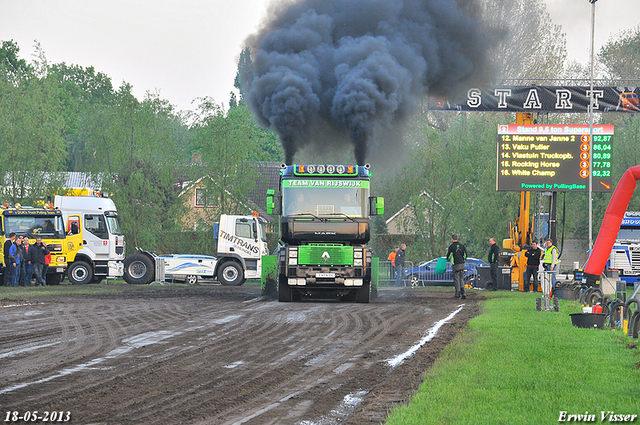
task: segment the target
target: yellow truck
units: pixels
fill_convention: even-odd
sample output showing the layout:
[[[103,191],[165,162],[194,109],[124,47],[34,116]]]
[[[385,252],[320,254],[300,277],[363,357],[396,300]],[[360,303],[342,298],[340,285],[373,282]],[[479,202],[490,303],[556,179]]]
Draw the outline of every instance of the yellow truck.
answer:
[[[61,282],[66,271],[68,254],[77,251],[76,243],[71,239],[67,238],[61,211],[55,210],[46,205],[42,208],[25,207],[18,204],[12,207],[5,203],[0,208],[1,227],[0,236],[0,243],[4,246],[11,232],[17,235],[29,236],[31,244],[35,243],[36,237],[42,237],[43,242],[46,243],[51,253],[51,263],[48,269],[46,279],[48,285],[56,285]],[[4,250],[1,251],[3,279],[6,270],[5,265]]]

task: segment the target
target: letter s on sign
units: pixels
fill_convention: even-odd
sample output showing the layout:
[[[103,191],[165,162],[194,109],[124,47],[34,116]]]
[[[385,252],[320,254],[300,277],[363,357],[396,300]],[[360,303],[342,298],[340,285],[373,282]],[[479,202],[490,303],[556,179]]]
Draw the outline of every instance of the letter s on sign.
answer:
[[[482,102],[481,95],[481,90],[476,88],[473,88],[468,91],[467,98],[467,105],[471,108],[476,108],[480,106]]]

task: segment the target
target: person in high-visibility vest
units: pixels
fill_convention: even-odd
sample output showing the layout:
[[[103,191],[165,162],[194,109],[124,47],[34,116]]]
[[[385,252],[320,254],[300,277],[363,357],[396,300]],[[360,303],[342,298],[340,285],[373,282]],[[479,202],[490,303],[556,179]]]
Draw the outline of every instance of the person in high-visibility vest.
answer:
[[[396,273],[395,260],[396,256],[400,246],[396,246],[394,250],[388,256],[388,261],[390,261],[390,279],[392,282],[395,281],[395,271]]]
[[[543,260],[543,266],[545,271],[552,271],[552,283],[555,287],[557,282],[556,279],[558,259],[558,249],[553,245],[553,241],[548,237],[545,242],[545,248]]]

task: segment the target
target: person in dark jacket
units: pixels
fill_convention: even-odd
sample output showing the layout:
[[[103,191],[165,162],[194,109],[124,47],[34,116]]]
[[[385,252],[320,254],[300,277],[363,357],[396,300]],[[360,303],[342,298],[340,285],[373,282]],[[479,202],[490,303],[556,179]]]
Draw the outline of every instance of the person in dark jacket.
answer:
[[[9,258],[10,256],[9,251],[15,240],[16,236],[15,232],[9,232],[9,238],[5,242],[3,248],[3,255],[5,268],[4,273],[4,286],[11,286],[12,274],[12,263]]]
[[[490,266],[490,272],[492,284],[492,290],[497,290],[498,278],[497,279],[498,271],[498,267],[499,251],[498,247],[494,238],[489,238],[490,248],[488,256],[488,262]]]
[[[23,257],[21,279],[21,286],[31,286],[31,281],[33,269],[30,260],[30,254],[31,248],[30,239],[26,236],[22,240]]]
[[[466,299],[465,288],[463,280],[464,269],[467,256],[466,249],[463,244],[459,243],[457,234],[453,234],[451,237],[453,243],[449,246],[446,258],[452,263],[453,279],[454,280],[455,292],[454,298]]]
[[[395,286],[402,286],[402,282],[404,278],[404,267],[406,251],[406,244],[401,244],[399,249],[396,254],[395,259],[396,275],[396,279]]]
[[[42,270],[46,263],[45,258],[49,251],[46,245],[42,241],[42,237],[36,237],[36,244],[32,245],[29,250],[29,259],[32,267],[33,275],[35,275],[36,282],[36,286],[46,286],[46,282],[43,278],[43,274]]]
[[[534,241],[529,249],[524,254],[527,259],[527,263],[526,268],[524,274],[524,285],[523,292],[529,292],[530,282],[531,276],[533,276],[534,280],[532,292],[538,292],[538,272],[540,264],[540,261],[543,255],[542,250],[537,246],[537,242]]]
[[[12,265],[12,277],[11,286],[16,287],[18,286],[21,273],[21,264],[23,261],[22,240],[21,238],[17,238],[10,248],[9,253],[9,260]]]

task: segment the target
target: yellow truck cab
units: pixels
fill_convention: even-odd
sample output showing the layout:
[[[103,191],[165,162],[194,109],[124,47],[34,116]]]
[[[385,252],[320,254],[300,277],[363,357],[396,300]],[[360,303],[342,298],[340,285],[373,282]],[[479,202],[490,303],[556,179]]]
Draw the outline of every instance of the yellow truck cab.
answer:
[[[11,232],[29,237],[30,243],[34,244],[37,237],[42,237],[43,242],[46,243],[51,255],[51,263],[48,268],[46,280],[48,285],[56,285],[61,282],[66,271],[67,263],[67,255],[70,250],[75,250],[75,246],[70,245],[65,230],[62,212],[52,209],[50,205],[46,205],[42,208],[27,207],[17,204],[12,207],[5,203],[0,208],[1,229],[0,236],[0,243],[4,246]],[[2,253],[2,265],[6,264],[3,248]],[[2,267],[3,276],[6,268]]]

